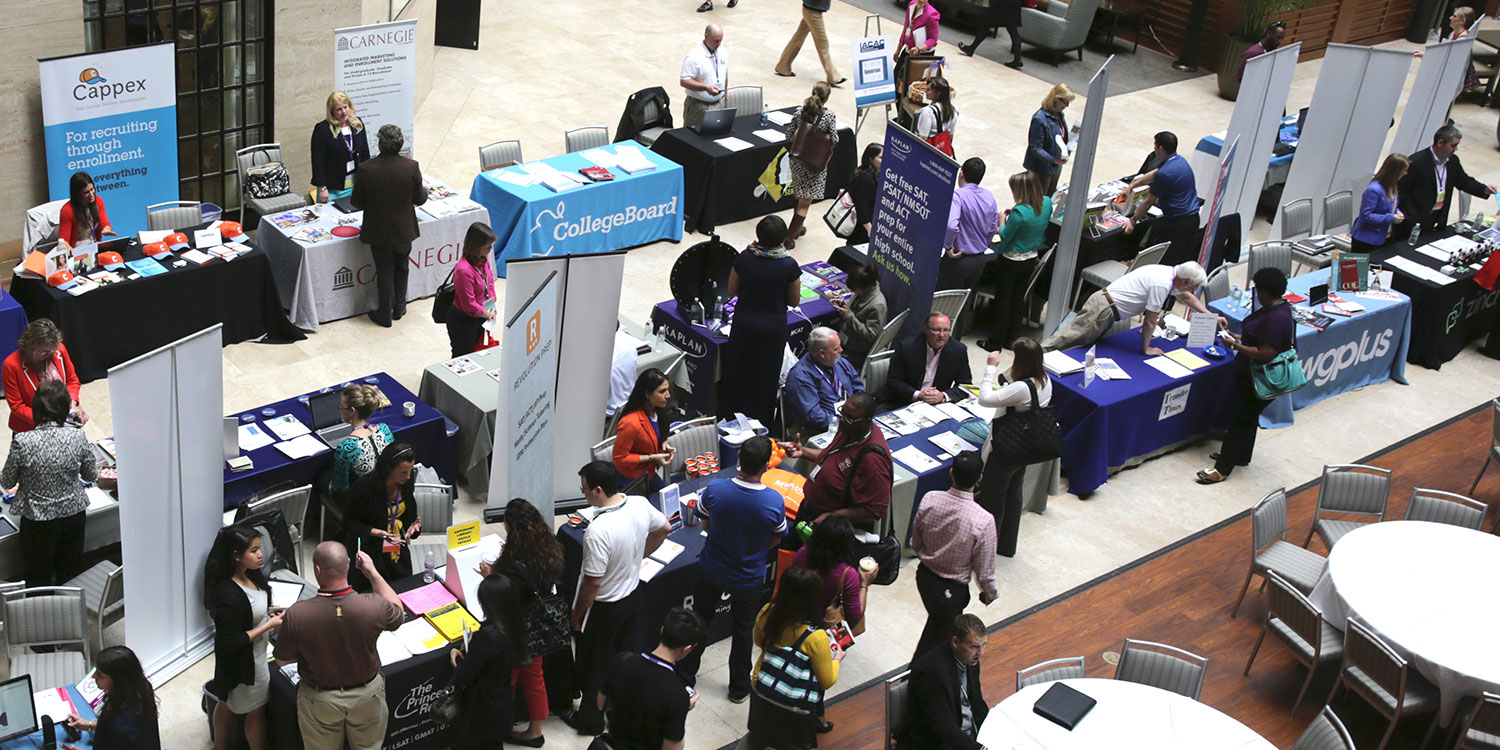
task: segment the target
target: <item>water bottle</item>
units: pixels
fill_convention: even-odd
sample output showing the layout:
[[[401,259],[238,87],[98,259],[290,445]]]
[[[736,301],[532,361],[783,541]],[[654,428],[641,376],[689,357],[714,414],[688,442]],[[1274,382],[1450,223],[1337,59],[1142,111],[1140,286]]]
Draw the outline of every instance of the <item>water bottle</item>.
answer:
[[[716,281],[711,281],[712,300],[709,312],[713,319],[722,322],[724,315],[722,298],[719,292],[719,288]]]
[[[768,115],[768,105],[763,105],[763,110],[761,114],[760,122],[761,128],[766,128],[769,122]]]
[[[424,583],[433,583],[436,579],[435,569],[436,565],[436,557],[434,551],[428,550],[425,557],[423,577]]]
[[[1413,248],[1417,247],[1420,242],[1419,238],[1422,228],[1420,224],[1416,224],[1413,228],[1412,232],[1408,240],[1408,245]]]
[[[695,298],[690,309],[690,322],[695,324],[702,325],[705,323],[705,309],[701,299]]]
[[[1238,308],[1242,306],[1243,292],[1237,284],[1231,286],[1230,299],[1234,307]]]

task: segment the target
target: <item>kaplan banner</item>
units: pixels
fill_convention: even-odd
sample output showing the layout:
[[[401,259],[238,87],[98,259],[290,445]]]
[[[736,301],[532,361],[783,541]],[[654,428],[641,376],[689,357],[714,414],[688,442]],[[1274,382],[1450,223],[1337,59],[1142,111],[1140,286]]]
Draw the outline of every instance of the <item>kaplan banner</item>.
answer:
[[[910,334],[923,326],[932,302],[958,170],[958,163],[897,124],[887,126],[876,204],[872,222],[869,256],[879,269],[882,289],[890,311],[911,310],[902,326],[904,334]]]
[[[350,97],[357,115],[366,127],[373,157],[376,149],[375,134],[384,124],[395,124],[402,129],[405,141],[401,154],[411,157],[414,147],[416,19],[335,30],[334,87]]]
[[[178,178],[174,44],[163,44],[40,60],[39,64],[49,194],[52,201],[69,198],[69,180],[74,173],[85,172],[92,177],[114,231],[123,236],[145,229],[146,206],[179,198]]]

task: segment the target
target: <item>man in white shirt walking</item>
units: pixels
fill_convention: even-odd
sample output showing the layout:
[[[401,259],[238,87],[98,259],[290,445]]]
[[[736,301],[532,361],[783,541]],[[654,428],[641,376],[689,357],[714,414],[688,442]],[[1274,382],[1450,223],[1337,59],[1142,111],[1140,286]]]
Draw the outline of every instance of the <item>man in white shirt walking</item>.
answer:
[[[723,29],[717,24],[710,23],[705,29],[703,40],[685,56],[681,69],[680,84],[685,91],[683,117],[684,125],[700,124],[704,119],[705,113],[723,100],[724,91],[727,87],[728,61],[727,51],[723,46]]]

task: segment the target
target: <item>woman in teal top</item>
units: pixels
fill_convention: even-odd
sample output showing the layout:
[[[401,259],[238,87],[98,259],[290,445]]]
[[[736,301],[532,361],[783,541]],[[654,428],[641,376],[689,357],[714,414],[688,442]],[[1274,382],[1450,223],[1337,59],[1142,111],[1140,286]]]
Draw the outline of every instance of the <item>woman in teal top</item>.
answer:
[[[1020,335],[1021,319],[1025,310],[1025,286],[1036,266],[1040,250],[1045,242],[1045,232],[1052,210],[1051,197],[1044,197],[1039,180],[1031,171],[1013,174],[1009,180],[1015,206],[1006,212],[1005,222],[1000,231],[997,249],[1000,258],[996,261],[995,312],[990,339],[978,342],[987,351],[998,351]]]

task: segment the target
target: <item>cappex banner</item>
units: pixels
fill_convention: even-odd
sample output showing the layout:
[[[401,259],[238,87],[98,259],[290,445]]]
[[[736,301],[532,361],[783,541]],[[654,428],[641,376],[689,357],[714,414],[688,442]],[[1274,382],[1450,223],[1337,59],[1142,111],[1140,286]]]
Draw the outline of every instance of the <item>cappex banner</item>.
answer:
[[[70,177],[82,171],[92,176],[97,194],[103,199],[111,226],[119,235],[129,235],[146,228],[146,206],[179,198],[174,43],[162,44],[48,59],[38,61],[50,200],[68,199]]]

